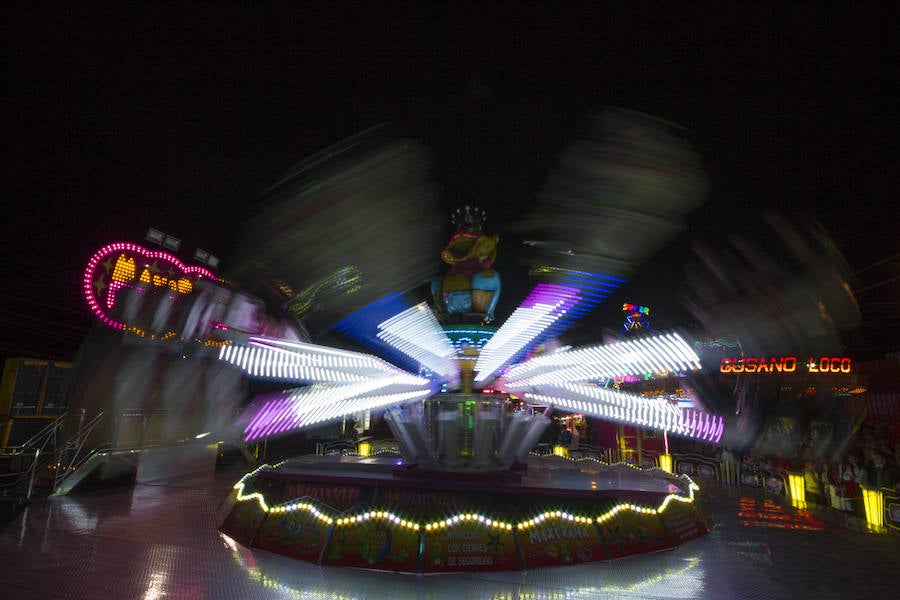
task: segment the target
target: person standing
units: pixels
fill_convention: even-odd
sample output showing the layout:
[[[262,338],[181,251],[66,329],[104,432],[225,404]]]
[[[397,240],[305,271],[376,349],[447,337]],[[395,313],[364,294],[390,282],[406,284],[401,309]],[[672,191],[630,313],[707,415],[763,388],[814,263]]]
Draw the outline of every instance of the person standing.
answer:
[[[572,432],[567,425],[562,432],[559,439],[560,445],[564,446],[568,448],[571,445],[573,437]]]
[[[864,518],[864,504],[862,500],[862,491],[861,486],[867,483],[867,477],[866,470],[862,463],[862,455],[855,451],[849,454],[847,458],[848,464],[842,468],[842,482],[844,486],[845,505],[856,515]]]
[[[867,476],[865,482],[867,486],[874,489],[887,488],[894,488],[897,481],[897,477],[895,469],[891,465],[887,463],[887,458],[881,450],[873,448],[870,452],[870,465],[867,471]]]
[[[857,499],[861,497],[861,490],[860,486],[867,483],[867,476],[865,467],[862,464],[861,458],[857,452],[851,452],[847,458],[847,464],[842,468],[841,477],[845,487],[845,497],[852,499]]]
[[[576,426],[572,428],[572,429],[570,442],[568,446],[570,453],[578,450],[580,439],[580,434]]]

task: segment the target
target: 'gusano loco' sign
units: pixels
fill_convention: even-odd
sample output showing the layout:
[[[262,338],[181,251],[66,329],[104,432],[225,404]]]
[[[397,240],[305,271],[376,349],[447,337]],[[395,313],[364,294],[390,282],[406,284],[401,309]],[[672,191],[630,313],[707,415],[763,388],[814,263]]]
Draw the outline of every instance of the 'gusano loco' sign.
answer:
[[[851,359],[847,357],[836,357],[822,356],[818,358],[812,357],[805,363],[801,363],[797,356],[768,357],[722,358],[720,365],[720,372],[728,374],[777,373],[794,373],[798,372],[811,373],[842,373],[846,374],[851,372]]]

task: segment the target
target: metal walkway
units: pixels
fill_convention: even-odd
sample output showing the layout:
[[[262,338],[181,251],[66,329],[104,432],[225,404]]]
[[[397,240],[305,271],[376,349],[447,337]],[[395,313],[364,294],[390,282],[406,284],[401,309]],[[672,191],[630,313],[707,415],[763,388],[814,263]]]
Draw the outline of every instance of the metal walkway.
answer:
[[[235,470],[125,488],[99,490],[35,501],[0,531],[0,576],[4,597],[19,599],[225,599],[246,600],[276,598],[331,599],[484,598],[511,599],[668,598],[748,599],[811,598],[894,598],[900,581],[900,533],[868,534],[859,520],[827,508],[803,513],[784,505],[782,498],[744,489],[710,488],[705,495],[716,526],[712,534],[672,550],[608,562],[523,572],[437,575],[406,575],[317,566],[236,545],[216,530],[216,509],[243,472]]]

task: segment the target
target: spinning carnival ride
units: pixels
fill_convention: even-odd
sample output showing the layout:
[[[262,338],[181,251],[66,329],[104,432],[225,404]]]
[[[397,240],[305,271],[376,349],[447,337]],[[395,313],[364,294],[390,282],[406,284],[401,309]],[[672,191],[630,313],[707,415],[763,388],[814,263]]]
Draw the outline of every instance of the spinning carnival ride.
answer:
[[[641,263],[681,229],[681,217],[702,201],[706,183],[697,157],[673,126],[642,115],[614,109],[588,122],[585,136],[565,151],[533,213],[519,226],[528,233],[535,288],[500,327],[491,325],[500,292],[500,274],[493,269],[499,238],[484,231],[484,212],[469,206],[454,215],[456,230],[440,256],[451,268],[430,286],[432,306],[414,299],[433,274],[432,260],[421,253],[434,237],[434,189],[429,180],[427,152],[412,141],[386,138],[382,129],[363,133],[298,165],[268,193],[266,207],[249,222],[235,254],[239,257],[227,284],[210,272],[184,266],[176,257],[127,244],[108,245],[90,261],[83,288],[93,311],[108,326],[202,362],[267,381],[282,391],[256,396],[243,411],[238,424],[245,442],[284,436],[367,411],[382,411],[400,450],[395,456],[306,456],[260,467],[242,478],[223,507],[221,530],[237,542],[314,562],[414,572],[529,568],[601,560],[674,546],[708,531],[695,500],[696,485],[661,469],[606,464],[591,456],[576,459],[531,455],[556,410],[716,442],[722,437],[723,420],[696,407],[677,406],[669,397],[650,397],[599,386],[611,378],[686,378],[701,368],[690,344],[675,332],[552,352],[545,349],[568,326],[614,292]],[[338,332],[375,353],[358,352],[312,342],[327,332]],[[281,308],[281,318],[267,318],[266,305]],[[224,429],[221,418],[197,426]]]

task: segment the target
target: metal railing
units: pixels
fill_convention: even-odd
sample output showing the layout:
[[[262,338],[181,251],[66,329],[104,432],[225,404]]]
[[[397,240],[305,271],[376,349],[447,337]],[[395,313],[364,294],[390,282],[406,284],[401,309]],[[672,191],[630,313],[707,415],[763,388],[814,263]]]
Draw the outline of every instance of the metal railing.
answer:
[[[104,413],[101,412],[87,422],[82,424],[76,432],[63,446],[56,454],[56,463],[51,488],[51,493],[56,491],[64,481],[87,462],[91,457],[104,449],[98,446],[86,451],[84,449],[90,437],[104,419]]]
[[[3,455],[0,468],[0,497],[14,497],[29,500],[32,493],[34,480],[40,455],[39,450],[22,451],[14,455]]]
[[[11,496],[26,501],[31,500],[37,475],[50,467],[58,447],[60,435],[68,420],[70,413],[63,413],[20,445],[7,447],[0,451],[0,495],[7,497]]]
[[[674,473],[687,475],[693,479],[699,479],[714,480],[719,482],[723,481],[723,473],[721,462],[716,459],[699,454],[689,453],[673,453],[674,465]]]
[[[86,421],[84,408],[60,415],[21,445],[0,449],[0,496],[27,501],[31,499],[36,487],[44,487],[49,494],[56,495],[68,492],[100,464],[113,456],[128,458],[137,452],[156,447],[193,442],[194,436],[172,440],[173,432],[163,427],[170,416],[167,411],[148,411],[128,409],[116,415],[101,412]],[[250,464],[255,464],[259,458],[240,440],[234,444]]]
[[[59,434],[67,421],[69,413],[63,413],[48,424],[30,438],[18,446],[8,446],[2,450],[2,455],[13,455],[32,452],[35,448],[46,452],[48,444],[52,448],[56,447]]]
[[[317,443],[315,453],[318,455],[358,455],[360,444],[364,443],[368,444],[369,454],[374,455],[383,454],[400,455],[400,451],[399,444],[392,438],[387,438],[383,439],[374,439],[362,441],[356,441],[340,439]]]

